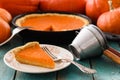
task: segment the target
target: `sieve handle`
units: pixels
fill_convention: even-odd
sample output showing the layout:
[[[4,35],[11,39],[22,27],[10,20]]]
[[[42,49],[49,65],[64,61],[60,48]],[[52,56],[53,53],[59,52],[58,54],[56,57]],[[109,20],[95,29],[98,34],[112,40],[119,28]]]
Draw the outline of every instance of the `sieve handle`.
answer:
[[[119,52],[116,50],[110,47],[104,51],[104,54],[115,62],[119,64],[120,64],[120,52]]]

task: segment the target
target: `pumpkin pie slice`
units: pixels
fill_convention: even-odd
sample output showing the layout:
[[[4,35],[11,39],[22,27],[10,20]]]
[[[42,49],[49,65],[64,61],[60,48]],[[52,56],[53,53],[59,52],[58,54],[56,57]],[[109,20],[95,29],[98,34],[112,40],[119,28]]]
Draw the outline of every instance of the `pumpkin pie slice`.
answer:
[[[13,52],[15,55],[16,60],[21,63],[33,65],[38,66],[49,68],[54,68],[55,67],[55,63],[51,57],[41,48],[39,43],[37,42],[30,42],[21,47],[19,47],[14,50],[13,51]]]

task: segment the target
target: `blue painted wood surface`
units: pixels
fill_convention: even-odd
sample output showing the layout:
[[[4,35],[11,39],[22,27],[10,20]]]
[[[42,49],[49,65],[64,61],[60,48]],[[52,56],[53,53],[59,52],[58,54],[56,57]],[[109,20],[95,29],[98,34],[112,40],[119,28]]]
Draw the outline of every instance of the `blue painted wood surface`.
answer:
[[[5,65],[5,63],[3,61],[4,54],[11,49],[20,45],[22,45],[22,41],[20,36],[18,35],[17,35],[13,38],[15,39],[13,39],[9,42],[6,44],[2,46],[0,46],[0,80],[14,80],[15,74],[15,70],[12,69]]]
[[[22,39],[21,39],[17,37],[16,39],[1,47],[0,48],[0,80],[120,80],[120,65],[115,63],[107,57],[104,55],[94,58],[90,59],[83,60],[81,61],[76,61],[79,63],[85,66],[90,67],[91,67],[97,70],[97,73],[92,75],[92,74],[89,75],[82,72],[77,68],[73,65],[72,64],[66,68],[62,70],[55,72],[40,74],[33,74],[25,73],[17,71],[14,70],[5,65],[3,61],[3,57],[6,52],[15,47],[19,46],[23,44]],[[118,43],[114,42],[109,42],[109,45],[116,49],[120,51],[120,45]]]
[[[120,80],[120,76],[119,78],[120,74],[120,65],[118,64],[117,64],[110,59],[104,55],[101,56],[101,57],[94,59],[92,59],[92,63],[93,69],[94,67],[97,71],[97,74],[94,75],[94,79],[97,80]],[[113,48],[118,49],[116,50],[120,50],[118,43],[112,42],[108,44]]]

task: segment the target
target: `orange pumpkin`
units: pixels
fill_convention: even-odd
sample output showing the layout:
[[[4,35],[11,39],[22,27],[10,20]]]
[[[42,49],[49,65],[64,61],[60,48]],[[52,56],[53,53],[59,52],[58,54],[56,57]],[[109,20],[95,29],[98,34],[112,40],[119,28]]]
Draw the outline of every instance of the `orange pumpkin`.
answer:
[[[57,12],[55,11],[61,12],[65,12],[78,13],[85,13],[85,8],[86,0],[40,0],[40,10],[43,11],[51,11],[55,12],[53,11]]]
[[[38,10],[39,0],[0,0],[0,7],[5,9],[9,11],[13,17],[14,16],[15,16],[19,14],[30,12],[34,12]]]
[[[111,11],[103,13],[98,19],[97,24],[97,25],[102,31],[111,33],[116,34],[120,34],[120,17],[119,19],[120,13],[120,6],[119,8],[110,10]]]
[[[1,18],[7,22],[10,22],[12,19],[12,17],[10,13],[6,10],[2,8],[0,8],[0,18]]]
[[[1,43],[6,40],[6,39],[10,37],[11,31],[9,24],[1,18],[0,19],[0,43]]]
[[[93,23],[97,24],[96,23],[98,18],[102,13],[109,11],[109,9],[108,0],[87,0],[86,5],[86,15],[92,19]],[[113,2],[113,7],[115,8],[120,7],[120,0],[112,0]]]

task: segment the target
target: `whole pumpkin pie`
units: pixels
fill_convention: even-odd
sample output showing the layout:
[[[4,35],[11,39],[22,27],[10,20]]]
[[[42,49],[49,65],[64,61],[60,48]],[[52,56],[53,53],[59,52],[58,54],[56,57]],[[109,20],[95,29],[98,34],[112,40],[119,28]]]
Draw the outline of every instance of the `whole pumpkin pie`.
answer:
[[[89,24],[89,21],[86,19],[82,17],[75,15],[66,14],[52,13],[46,13],[42,14],[29,14],[22,17],[16,20],[15,24],[18,26],[23,27],[27,26],[32,27],[29,29],[40,31],[63,31],[72,30],[79,29],[85,25]]]
[[[39,43],[37,42],[30,42],[28,43],[23,46],[19,47],[14,50],[13,51],[14,54],[17,61],[21,63],[33,65],[38,66],[49,68],[54,68],[55,67],[55,63],[51,57],[41,48]]]

